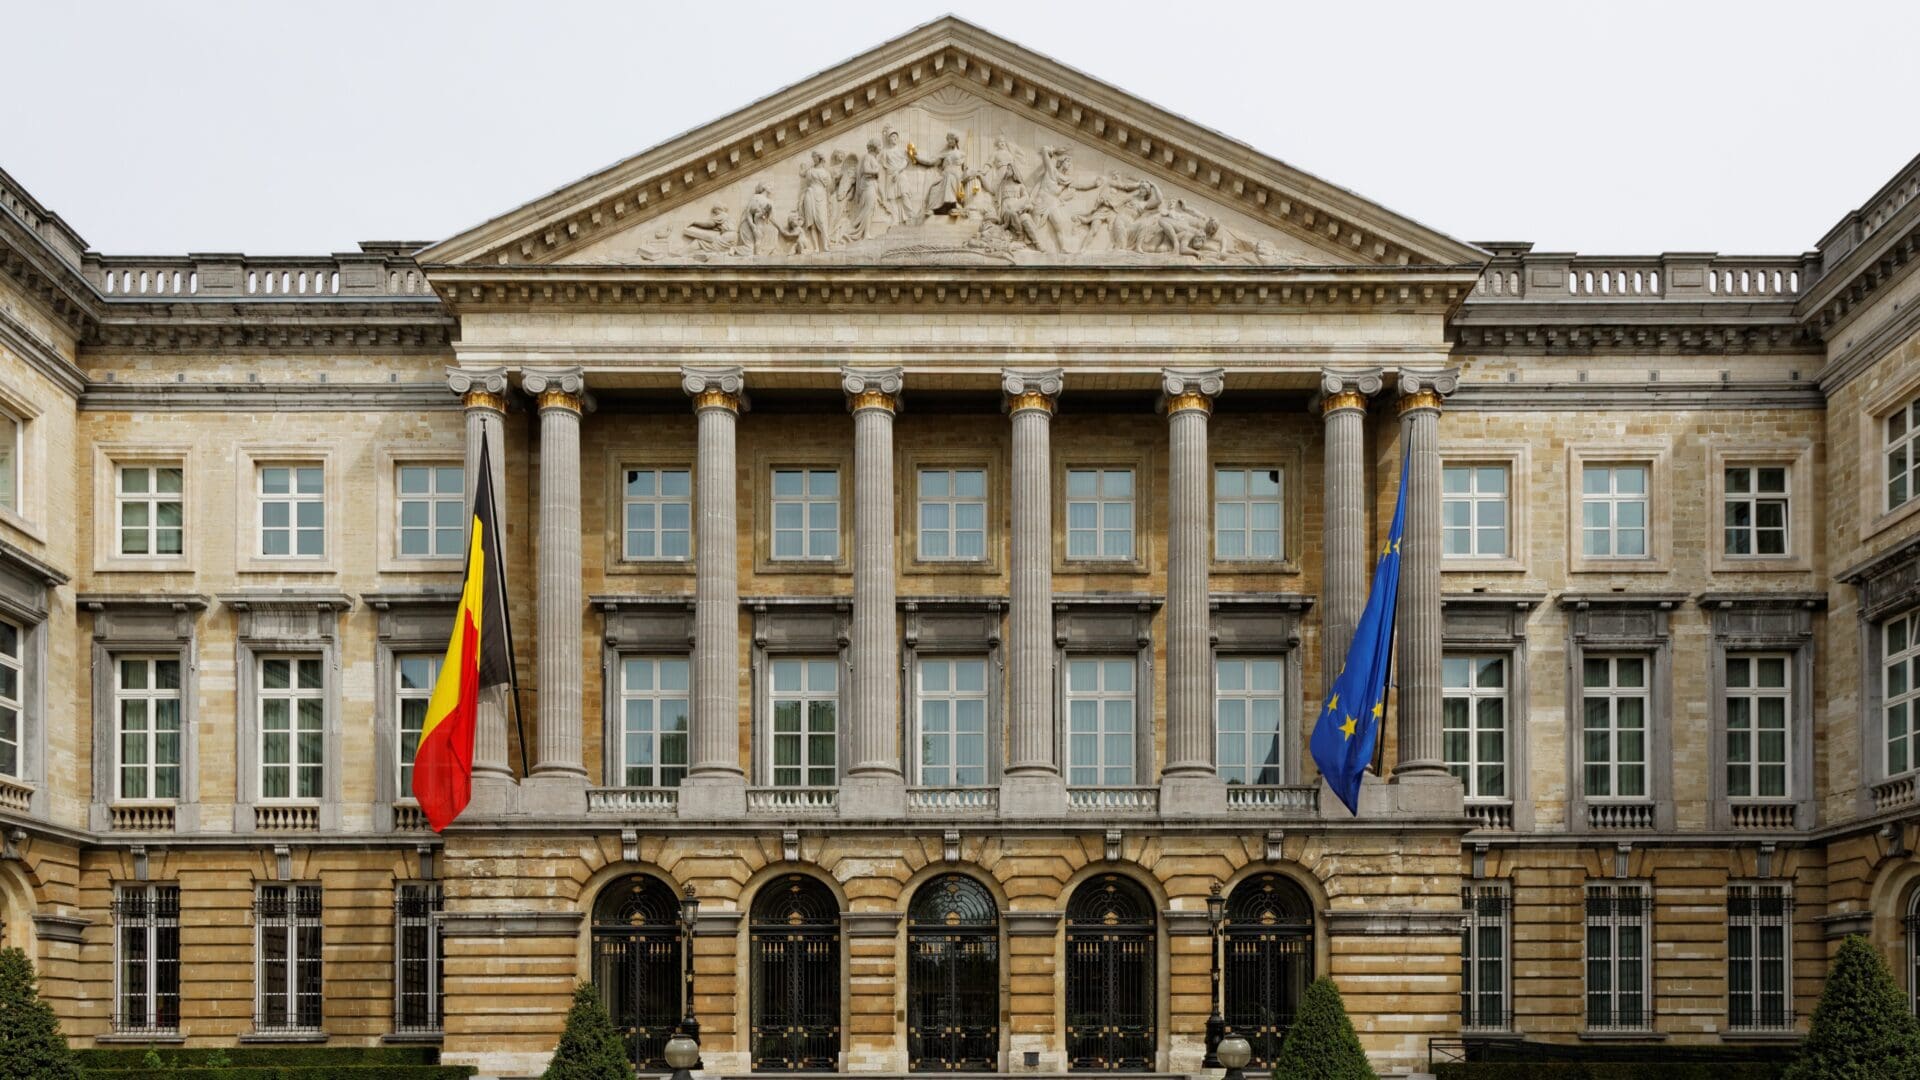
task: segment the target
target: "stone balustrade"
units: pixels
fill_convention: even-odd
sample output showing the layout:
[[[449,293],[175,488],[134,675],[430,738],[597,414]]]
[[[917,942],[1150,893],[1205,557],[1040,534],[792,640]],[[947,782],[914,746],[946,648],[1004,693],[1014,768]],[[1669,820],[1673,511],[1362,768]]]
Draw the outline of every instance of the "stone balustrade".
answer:
[[[175,807],[172,803],[157,804],[133,803],[115,805],[110,808],[111,828],[118,832],[173,832],[175,825]]]
[[[1229,811],[1255,812],[1273,815],[1299,817],[1318,817],[1320,785],[1248,785],[1232,784],[1227,787],[1227,807]]]
[[[424,812],[415,801],[409,799],[392,804],[393,822],[393,830],[403,832],[411,832],[424,831],[430,828]]]
[[[254,828],[263,832],[315,831],[319,828],[319,809],[318,805],[258,804],[254,807]]]
[[[1875,812],[1882,812],[1913,805],[1920,794],[1916,786],[1916,775],[1909,774],[1872,785],[1870,792]]]
[[[1513,827],[1513,805],[1508,802],[1468,802],[1465,807],[1467,816],[1473,820],[1477,829],[1495,831],[1511,831]]]
[[[747,809],[751,813],[765,815],[794,816],[831,816],[837,813],[839,798],[838,788],[774,787],[747,787],[746,794]]]
[[[1730,804],[1730,819],[1732,827],[1739,830],[1791,830],[1795,824],[1795,804],[1788,802],[1736,802]]]
[[[1121,787],[1073,787],[1068,789],[1068,809],[1075,813],[1153,814],[1158,812],[1160,791],[1159,787],[1143,786],[1125,786]]]
[[[409,257],[412,245],[366,245],[362,252],[319,256],[253,257],[236,254],[197,254],[156,257],[85,255],[80,264],[82,275],[109,299],[181,299],[246,297],[251,299],[330,300],[358,297],[435,297],[422,271]]]
[[[907,808],[910,814],[938,815],[953,814],[994,814],[999,808],[999,789],[990,787],[914,787],[907,790]]]
[[[34,788],[10,777],[0,777],[0,808],[25,813],[29,811]]]
[[[679,801],[677,789],[653,787],[599,787],[587,789],[587,808],[589,814],[634,815],[672,815],[677,812]]]
[[[1590,256],[1562,253],[1534,253],[1528,244],[1493,245],[1494,256],[1470,296],[1469,302],[1655,301],[1792,300],[1808,285],[1817,267],[1817,256],[1731,256],[1708,253],[1669,253],[1641,256]]]
[[[1595,830],[1616,831],[1652,831],[1655,827],[1656,808],[1652,802],[1640,803],[1589,803],[1587,807],[1588,827]]]

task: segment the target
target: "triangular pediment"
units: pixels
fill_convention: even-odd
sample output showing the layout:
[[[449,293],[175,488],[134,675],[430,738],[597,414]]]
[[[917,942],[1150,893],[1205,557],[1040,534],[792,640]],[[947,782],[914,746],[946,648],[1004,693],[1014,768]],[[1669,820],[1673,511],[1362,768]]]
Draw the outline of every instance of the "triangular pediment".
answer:
[[[820,75],[421,252],[422,263],[485,266],[618,265],[1105,265],[1377,266],[1478,264],[1485,256],[1472,248],[959,20],[932,23]]]

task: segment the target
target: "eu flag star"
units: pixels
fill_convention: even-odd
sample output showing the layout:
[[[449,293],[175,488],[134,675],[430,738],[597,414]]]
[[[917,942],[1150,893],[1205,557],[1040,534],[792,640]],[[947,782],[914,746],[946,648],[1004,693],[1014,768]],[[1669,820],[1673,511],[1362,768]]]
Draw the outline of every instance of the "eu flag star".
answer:
[[[1355,718],[1351,716],[1347,716],[1339,728],[1348,739],[1351,739],[1355,733],[1357,726]]]
[[[1384,699],[1380,699],[1372,708],[1372,714],[1374,718],[1378,719],[1382,717],[1384,709]]]
[[[1330,697],[1326,707],[1327,710],[1330,714],[1338,711],[1338,693],[1334,692]]]

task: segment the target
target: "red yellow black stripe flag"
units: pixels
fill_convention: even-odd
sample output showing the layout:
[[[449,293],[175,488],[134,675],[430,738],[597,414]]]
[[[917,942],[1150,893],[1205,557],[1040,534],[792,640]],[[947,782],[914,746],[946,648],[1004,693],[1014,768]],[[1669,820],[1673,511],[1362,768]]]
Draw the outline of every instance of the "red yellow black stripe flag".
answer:
[[[512,665],[505,605],[504,576],[488,447],[483,440],[474,490],[465,579],[446,655],[432,693],[416,752],[412,784],[414,796],[433,830],[442,832],[466,807],[470,798],[477,708],[481,689],[512,682]]]

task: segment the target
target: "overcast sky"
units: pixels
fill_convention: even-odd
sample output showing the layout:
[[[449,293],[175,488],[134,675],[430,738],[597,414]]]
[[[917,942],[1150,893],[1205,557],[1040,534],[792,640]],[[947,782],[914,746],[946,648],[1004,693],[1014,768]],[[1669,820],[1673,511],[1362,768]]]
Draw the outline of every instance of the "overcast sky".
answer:
[[[1920,150],[1920,65],[1912,60],[1920,9],[1915,0],[1783,2],[1396,3],[992,0],[634,3],[357,0],[197,3],[0,1],[7,53],[0,102],[0,164],[100,250],[123,255],[223,251],[292,255],[347,250],[363,239],[439,240],[950,12],[1466,241],[1532,239],[1539,249],[1610,253],[1691,250],[1773,254],[1803,251]]]

